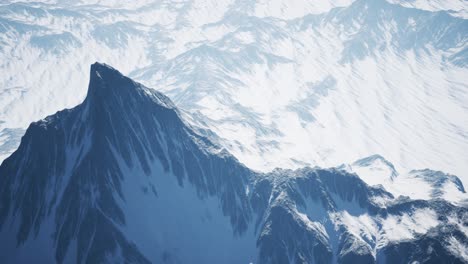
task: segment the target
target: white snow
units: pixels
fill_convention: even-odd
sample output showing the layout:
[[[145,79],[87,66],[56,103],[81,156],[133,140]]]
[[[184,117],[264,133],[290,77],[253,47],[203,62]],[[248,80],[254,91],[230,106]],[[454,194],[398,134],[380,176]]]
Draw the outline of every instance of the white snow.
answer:
[[[440,11],[449,11],[452,15],[461,17],[467,19],[468,17],[468,5],[467,1],[463,0],[449,0],[451,1],[443,0],[414,0],[410,1],[406,0],[386,0],[390,2],[399,4],[403,6],[408,7],[416,8],[435,12]]]
[[[452,181],[448,178],[444,183],[438,186],[437,182],[439,177],[438,172],[430,172],[435,174],[425,181],[420,175],[425,172],[413,171],[400,173],[394,170],[391,163],[378,158],[366,164],[360,164],[358,161],[350,165],[342,166],[346,171],[357,174],[361,179],[369,185],[374,186],[380,185],[396,197],[403,196],[407,196],[412,199],[416,199],[428,200],[434,198],[442,198],[455,204],[463,205],[468,198],[468,194],[464,192]],[[433,193],[441,193],[442,195],[434,197]],[[448,174],[444,177],[451,177]],[[384,203],[387,201],[381,201]]]
[[[462,24],[466,11],[466,1],[419,0],[415,1],[392,0],[396,11],[388,12],[389,18],[377,26],[364,20],[367,10],[354,7],[362,1],[345,0],[312,2],[299,0],[289,1],[201,1],[173,2],[94,0],[72,2],[53,0],[31,3],[5,1],[0,4],[0,23],[6,26],[7,33],[1,35],[0,61],[0,158],[4,158],[14,150],[17,141],[1,132],[12,128],[25,129],[31,121],[40,119],[61,109],[73,107],[82,101],[86,93],[89,65],[95,61],[105,62],[145,84],[167,93],[182,108],[200,118],[223,139],[224,147],[251,168],[268,172],[276,167],[295,168],[306,165],[335,166],[377,153],[392,161],[398,171],[403,173],[412,169],[429,168],[460,176],[463,182],[468,182],[468,118],[468,107],[468,75],[466,66],[449,63],[449,58],[466,48],[466,33],[461,29],[454,43],[441,41],[441,45],[434,44],[440,32],[423,31],[426,20],[435,15],[429,12],[453,10],[452,17]],[[408,47],[395,47],[394,42],[405,43],[396,32],[408,25],[413,33],[421,31]],[[405,21],[399,21],[397,16],[408,8],[430,11],[422,18],[410,15]],[[363,43],[364,57],[348,59],[362,49],[354,43]],[[368,184],[378,184],[377,177],[367,177]],[[427,197],[425,193],[413,193],[414,197]],[[407,179],[401,185],[416,184]],[[370,29],[383,32],[379,34],[365,31]],[[445,18],[435,24],[448,22]]]
[[[364,214],[354,216],[345,211],[337,214],[334,217],[336,225],[342,225],[346,226],[347,230],[357,238],[361,239],[371,245],[375,254],[378,249],[387,245],[388,243],[402,241],[413,239],[417,234],[425,234],[429,229],[438,225],[439,224],[436,213],[430,209],[419,209],[412,212],[405,213],[401,216],[395,215],[390,215],[385,218],[371,216],[366,213]]]
[[[392,215],[382,220],[382,239],[390,241],[398,241],[405,240],[413,238],[415,234],[422,234],[426,233],[429,229],[438,225],[439,223],[437,218],[437,214],[431,209],[422,209],[420,210],[415,210],[411,215],[407,214],[403,214],[402,216],[394,216]]]

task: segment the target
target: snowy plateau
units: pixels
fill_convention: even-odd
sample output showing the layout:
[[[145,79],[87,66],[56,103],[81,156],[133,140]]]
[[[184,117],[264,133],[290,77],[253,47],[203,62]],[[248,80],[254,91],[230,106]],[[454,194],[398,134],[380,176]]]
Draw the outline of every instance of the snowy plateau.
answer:
[[[0,263],[458,263],[468,263],[468,196],[463,186],[468,180],[468,1],[461,0],[399,0],[185,1],[49,0],[29,2],[2,0],[0,6]]]

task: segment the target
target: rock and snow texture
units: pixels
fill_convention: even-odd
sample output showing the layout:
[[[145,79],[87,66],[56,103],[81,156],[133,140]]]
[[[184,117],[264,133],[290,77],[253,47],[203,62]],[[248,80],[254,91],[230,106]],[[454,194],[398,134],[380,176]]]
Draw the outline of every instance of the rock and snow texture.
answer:
[[[126,77],[106,64],[95,63],[91,67],[90,82],[86,98],[76,107],[58,112],[29,126],[17,150],[0,165],[0,259],[5,263],[275,263],[467,263],[468,208],[445,200],[444,186],[452,185],[464,194],[464,187],[458,178],[429,170],[412,172],[414,177],[431,184],[434,191],[428,201],[393,195],[380,186],[370,186],[349,170],[376,170],[388,175],[389,182],[401,177],[389,162],[379,156],[372,156],[345,167],[325,169],[308,167],[296,170],[277,169],[270,173],[260,173],[247,168],[228,152],[203,135],[208,133],[189,124],[169,98]]]
[[[430,168],[458,176],[468,183],[468,84],[467,56],[468,40],[467,2],[462,0],[428,0],[406,1],[395,0],[283,1],[129,1],[100,0],[78,1],[52,0],[29,3],[7,0],[0,4],[0,160],[6,157],[18,146],[21,135],[30,122],[38,120],[61,109],[75,106],[85,98],[86,92],[81,82],[87,78],[88,65],[96,61],[104,61],[117,67],[137,81],[162,90],[182,109],[191,113],[193,121],[216,133],[220,138],[219,142],[243,163],[258,170],[269,171],[276,167],[297,168],[306,165],[332,167],[378,153],[390,160],[401,174],[408,174],[411,169]]]
[[[382,186],[396,197],[401,196],[406,196],[415,199],[427,200],[434,199],[443,199],[462,206],[468,206],[468,196],[460,179],[454,175],[450,175],[440,171],[434,171],[429,169],[419,170],[411,170],[410,172],[401,174],[397,172],[393,164],[388,161],[380,155],[373,155],[359,160],[350,165],[344,165],[340,167],[352,173],[356,173],[364,182],[371,186]]]

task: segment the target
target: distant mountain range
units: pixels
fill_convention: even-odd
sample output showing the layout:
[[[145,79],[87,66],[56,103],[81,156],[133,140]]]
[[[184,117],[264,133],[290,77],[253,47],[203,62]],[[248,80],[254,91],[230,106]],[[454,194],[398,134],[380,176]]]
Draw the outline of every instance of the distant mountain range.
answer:
[[[226,149],[248,167],[264,172],[272,171],[275,167],[295,169],[305,166],[336,167],[378,153],[391,161],[400,175],[410,175],[410,170],[429,168],[457,175],[466,183],[468,167],[468,84],[467,58],[468,40],[467,3],[463,0],[405,0],[273,1],[137,1],[93,0],[85,1],[47,0],[27,3],[8,0],[0,4],[0,160],[6,158],[18,147],[21,137],[29,124],[61,109],[74,107],[84,99],[87,91],[82,84],[87,79],[89,65],[95,61],[103,61],[115,66],[134,79],[150,87],[156,87],[169,96],[181,110],[190,114],[190,122],[214,134],[211,139]]]
[[[0,259],[5,263],[271,263],[464,263],[468,261],[467,249],[468,211],[463,183],[456,177],[432,170],[414,171],[401,175],[390,162],[377,155],[359,160],[352,164],[334,168],[307,167],[296,170],[277,169],[267,174],[249,169],[221,146],[211,140],[220,138],[192,124],[192,118],[178,110],[169,98],[126,77],[106,64],[95,63],[91,66],[89,86],[85,100],[74,108],[61,111],[29,125],[17,150],[0,165]]]

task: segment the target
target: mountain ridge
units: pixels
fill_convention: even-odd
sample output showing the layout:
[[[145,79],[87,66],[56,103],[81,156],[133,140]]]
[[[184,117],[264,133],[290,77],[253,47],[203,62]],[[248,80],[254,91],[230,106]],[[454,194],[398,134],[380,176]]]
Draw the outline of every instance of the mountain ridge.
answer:
[[[249,167],[266,172],[276,167],[299,168],[305,165],[331,167],[377,153],[392,161],[401,174],[416,168],[431,168],[457,175],[465,182],[467,138],[467,126],[462,117],[466,116],[466,19],[464,2],[431,0],[405,1],[323,1],[316,3],[305,1],[242,2],[222,1],[203,3],[196,1],[155,3],[151,0],[129,4],[105,1],[82,1],[74,3],[63,1],[24,3],[10,1],[0,4],[0,19],[2,26],[0,65],[5,77],[0,82],[0,159],[4,158],[17,147],[22,134],[30,123],[62,109],[74,107],[85,98],[87,90],[80,83],[88,78],[89,64],[95,61],[107,61],[147,87],[157,87],[171,98],[178,107],[205,123],[205,127],[218,135],[223,146]],[[351,135],[354,140],[348,141],[344,135]]]
[[[428,257],[434,261],[461,262],[466,261],[461,253],[453,251],[457,245],[466,246],[466,234],[463,230],[468,210],[440,199],[426,201],[395,197],[382,187],[369,186],[356,175],[338,168],[305,168],[297,170],[276,170],[268,174],[252,171],[227,152],[219,149],[209,139],[198,134],[184,121],[168,98],[133,81],[108,65],[96,63],[91,66],[88,98],[75,108],[62,111],[30,125],[17,150],[0,165],[0,247],[9,249],[0,253],[0,257],[8,263],[24,263],[33,259],[50,263],[87,262],[183,263],[198,262],[312,263],[340,263],[421,260]],[[435,246],[434,254],[410,254],[402,259],[391,250],[414,250],[423,252]],[[454,234],[454,241],[443,241]],[[404,225],[394,225],[400,220]]]

